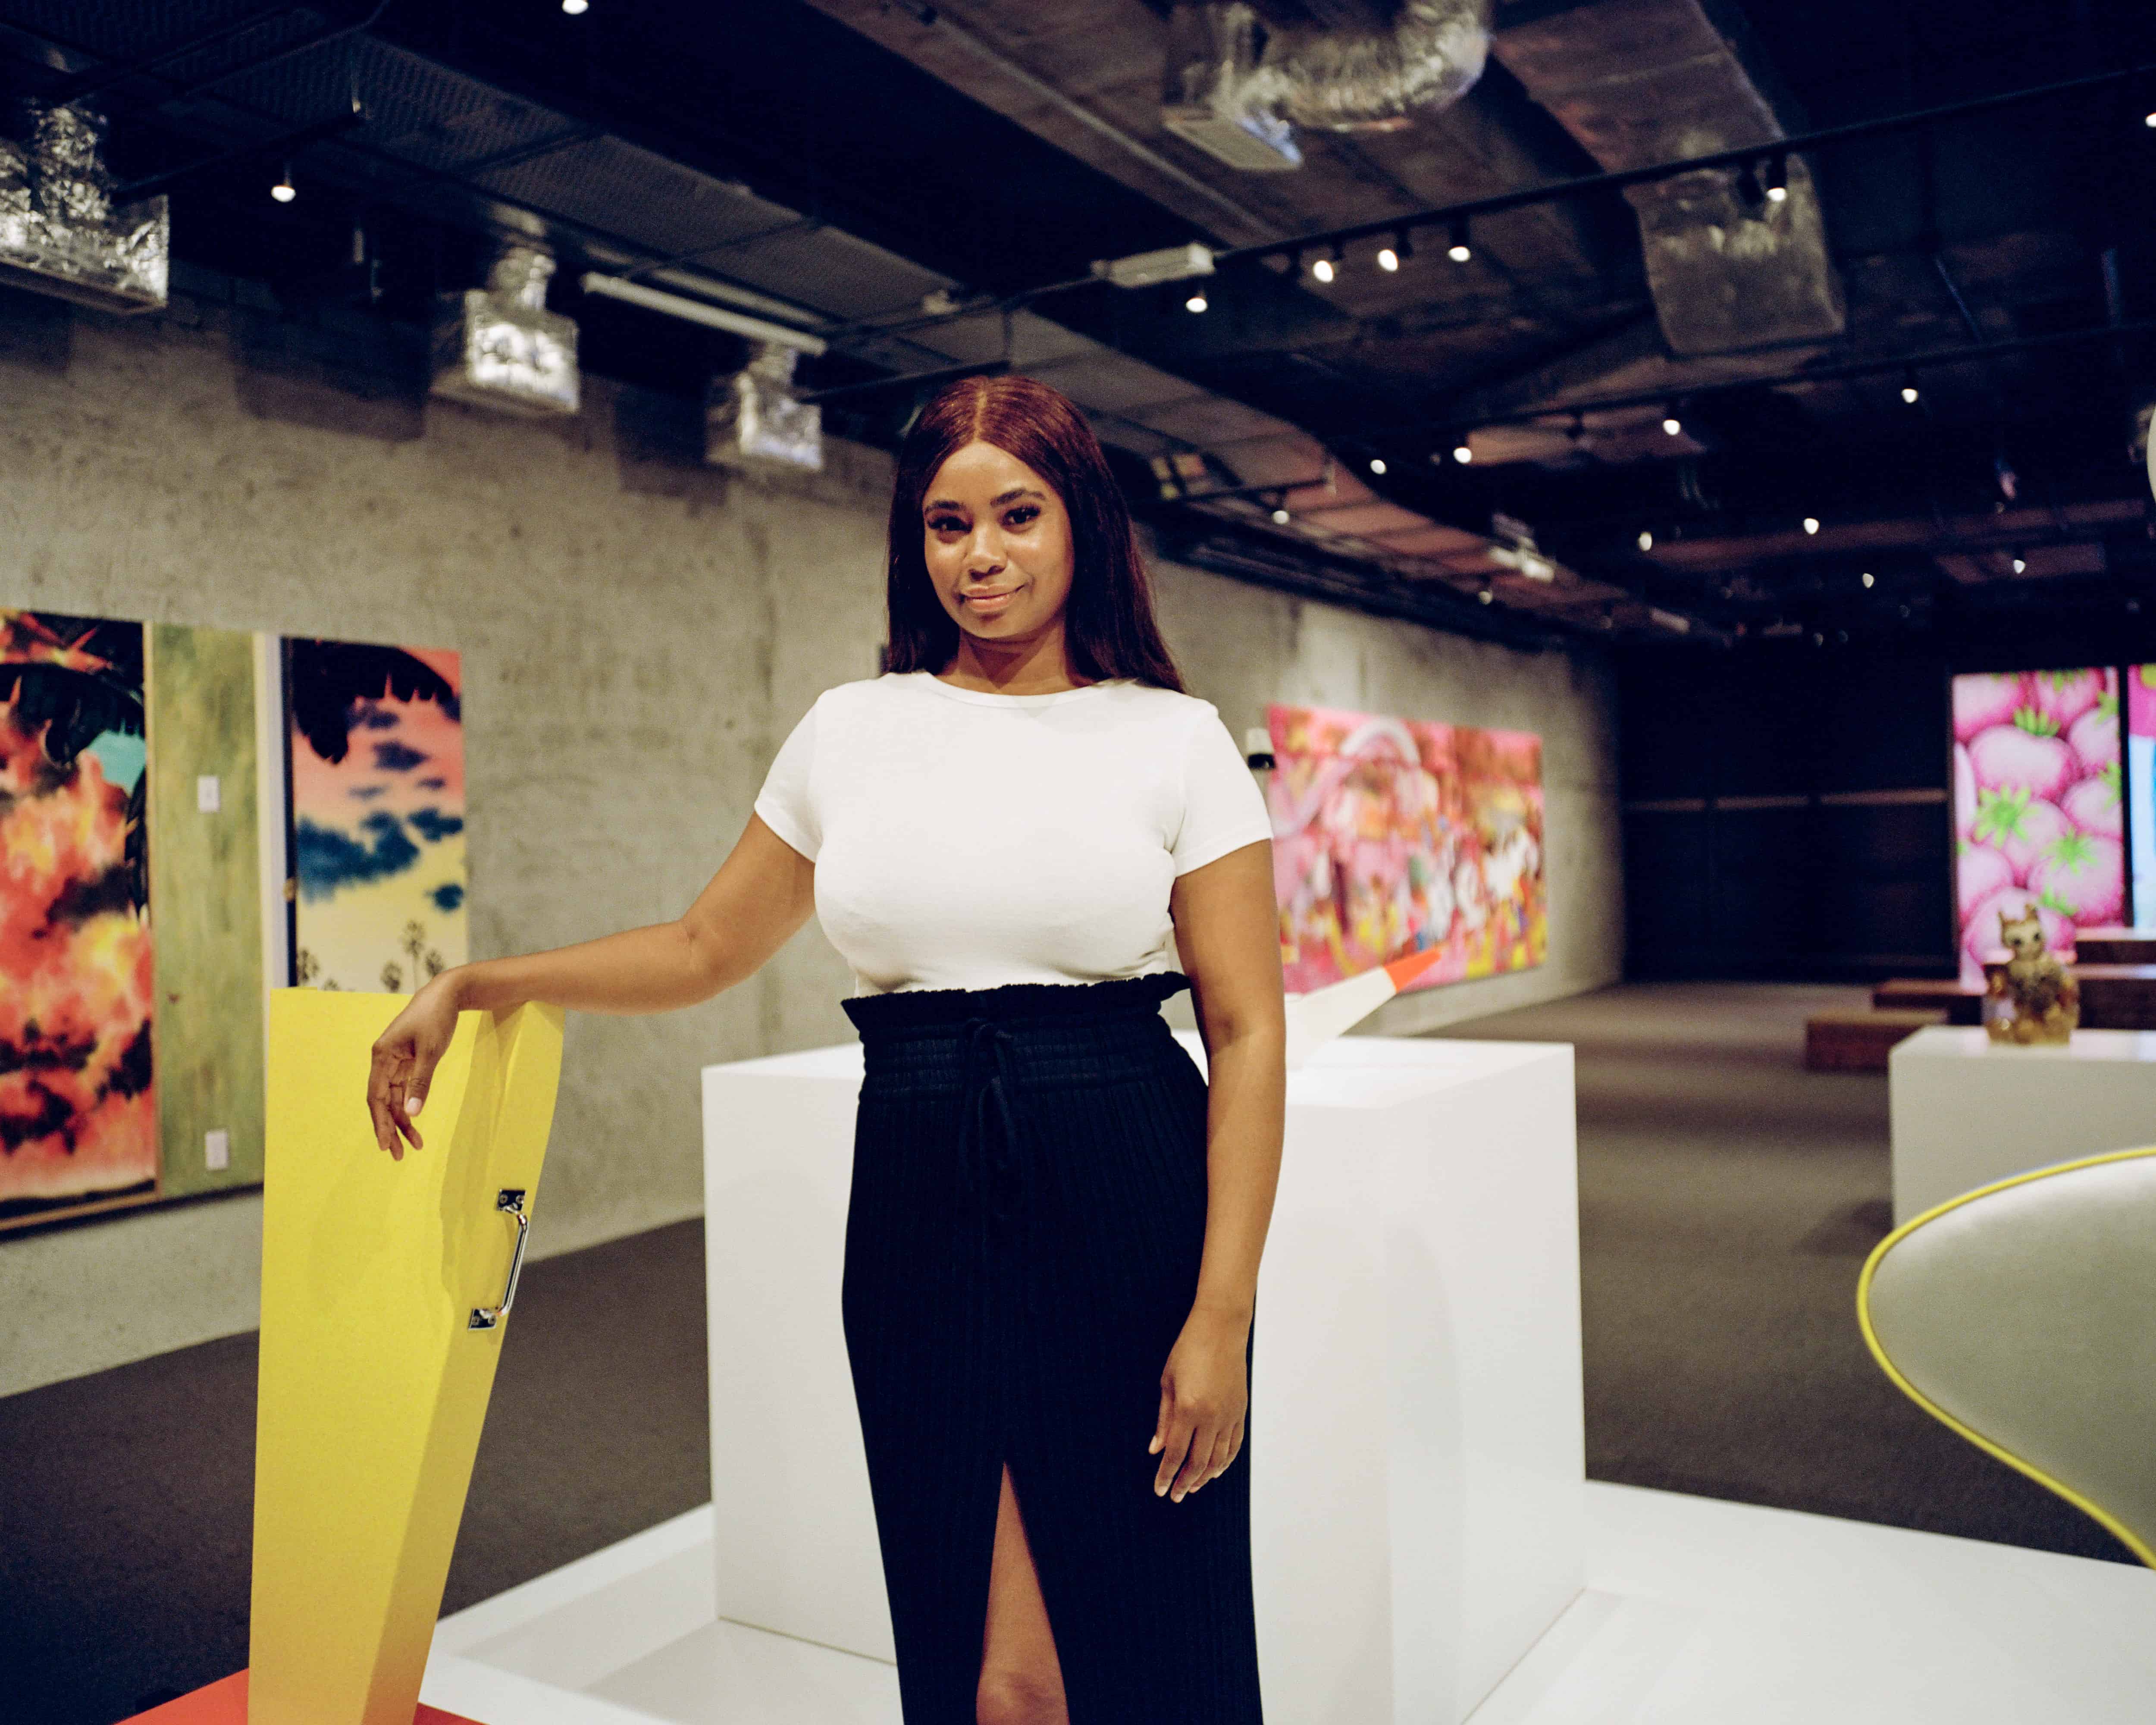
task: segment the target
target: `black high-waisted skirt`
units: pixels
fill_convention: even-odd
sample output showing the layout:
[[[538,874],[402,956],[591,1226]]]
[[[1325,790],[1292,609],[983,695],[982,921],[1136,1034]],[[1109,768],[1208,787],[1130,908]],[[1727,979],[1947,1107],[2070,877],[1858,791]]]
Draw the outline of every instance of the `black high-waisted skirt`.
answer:
[[[1152,1491],[1161,1373],[1194,1297],[1207,1215],[1206,1084],[1158,1009],[1188,981],[1174,973],[1092,983],[886,993],[844,1002],[865,1045],[843,1274],[843,1313],[893,1621],[904,1715],[909,1725],[973,1725],[1001,1470],[1009,1465],[1056,1645],[1073,1725],[1258,1725],[1260,1717],[1250,1564],[1247,1448],[1222,1476],[1177,1503]]]

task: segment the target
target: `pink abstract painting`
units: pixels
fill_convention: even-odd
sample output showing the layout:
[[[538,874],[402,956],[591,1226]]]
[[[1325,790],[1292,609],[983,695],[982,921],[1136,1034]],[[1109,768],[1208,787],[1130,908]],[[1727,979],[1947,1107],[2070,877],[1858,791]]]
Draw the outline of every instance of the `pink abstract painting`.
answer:
[[[1548,945],[1540,738],[1531,733],[1480,729],[1337,710],[1273,705],[1267,714],[1276,763],[1268,788],[1284,966],[1290,993],[1306,993],[1408,954],[1435,950],[1442,954],[1414,986],[1432,986],[1531,968],[1543,963]]]
[[[1953,783],[1960,973],[1965,983],[1982,983],[1984,960],[2000,947],[1999,914],[2036,911],[2050,949],[2070,955],[2080,928],[2118,923],[2124,912],[2126,882],[2118,680],[2114,669],[2092,669],[1962,675],[1953,679]]]

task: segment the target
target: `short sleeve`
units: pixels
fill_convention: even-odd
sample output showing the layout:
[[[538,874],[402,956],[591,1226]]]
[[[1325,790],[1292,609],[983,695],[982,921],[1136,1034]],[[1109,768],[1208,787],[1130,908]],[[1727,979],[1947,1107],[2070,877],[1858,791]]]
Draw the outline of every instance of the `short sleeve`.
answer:
[[[820,825],[811,794],[811,778],[819,701],[803,716],[778,750],[753,806],[754,813],[790,847],[813,863],[820,845]]]
[[[1272,837],[1270,822],[1263,796],[1244,757],[1209,702],[1188,731],[1183,768],[1183,816],[1170,850],[1178,877],[1242,847]]]

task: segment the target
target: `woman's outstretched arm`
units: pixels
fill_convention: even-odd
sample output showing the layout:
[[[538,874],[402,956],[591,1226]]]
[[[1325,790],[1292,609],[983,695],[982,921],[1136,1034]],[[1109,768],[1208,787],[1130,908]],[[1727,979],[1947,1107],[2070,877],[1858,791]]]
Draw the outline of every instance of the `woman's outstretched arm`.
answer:
[[[1209,1059],[1208,1209],[1201,1267],[1191,1312],[1166,1365],[1152,1453],[1158,1455],[1155,1490],[1179,1499],[1228,1468],[1243,1446],[1247,1406],[1246,1354],[1260,1263],[1277,1184],[1285,1118],[1285,1006],[1270,844],[1263,841],[1239,849],[1178,879],[1170,896],[1177,942]]]
[[[564,948],[458,966],[427,984],[375,1043],[367,1097],[378,1143],[400,1158],[405,1142],[424,1146],[415,1117],[461,1010],[506,1011],[532,1000],[588,1013],[654,1013],[699,1003],[755,973],[802,926],[814,908],[814,865],[753,814],[732,852],[686,912],[677,921],[621,932]]]

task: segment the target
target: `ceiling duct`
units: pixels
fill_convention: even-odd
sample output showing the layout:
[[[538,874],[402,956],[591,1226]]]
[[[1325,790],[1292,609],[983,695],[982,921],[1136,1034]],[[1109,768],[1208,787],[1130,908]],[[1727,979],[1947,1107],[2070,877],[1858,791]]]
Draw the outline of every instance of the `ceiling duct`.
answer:
[[[1758,145],[1759,165],[1698,170],[1625,190],[1640,227],[1647,276],[1662,334],[1675,354],[1698,357],[1838,336],[1846,324],[1841,286],[1830,255],[1814,182],[1803,159],[1774,150],[1786,131],[1732,43],[1712,22],[1706,0],[1600,0],[1504,28],[1491,42],[1497,58],[1606,171],[1620,171]]]
[[[750,470],[822,470],[820,406],[797,400],[793,389],[793,374],[801,351],[793,343],[762,341],[742,371],[713,380],[707,396],[706,460],[709,465]]]
[[[572,415],[579,410],[578,327],[572,319],[546,309],[547,288],[557,266],[552,256],[532,246],[511,245],[492,265],[488,286],[449,297],[434,330],[432,393],[475,405],[531,417]]]
[[[102,157],[105,120],[90,109],[25,102],[27,147],[0,138],[0,282],[110,311],[130,313],[162,309],[167,304],[169,253],[169,205],[162,196],[115,208],[112,179]]]
[[[1389,27],[1270,25],[1248,3],[1195,3],[1183,0],[1171,17],[1163,116],[1168,128],[1233,167],[1250,171],[1293,168],[1302,161],[1293,139],[1294,127],[1351,132],[1397,130],[1462,96],[1481,76],[1490,42],[1490,0],[1404,0]]]

